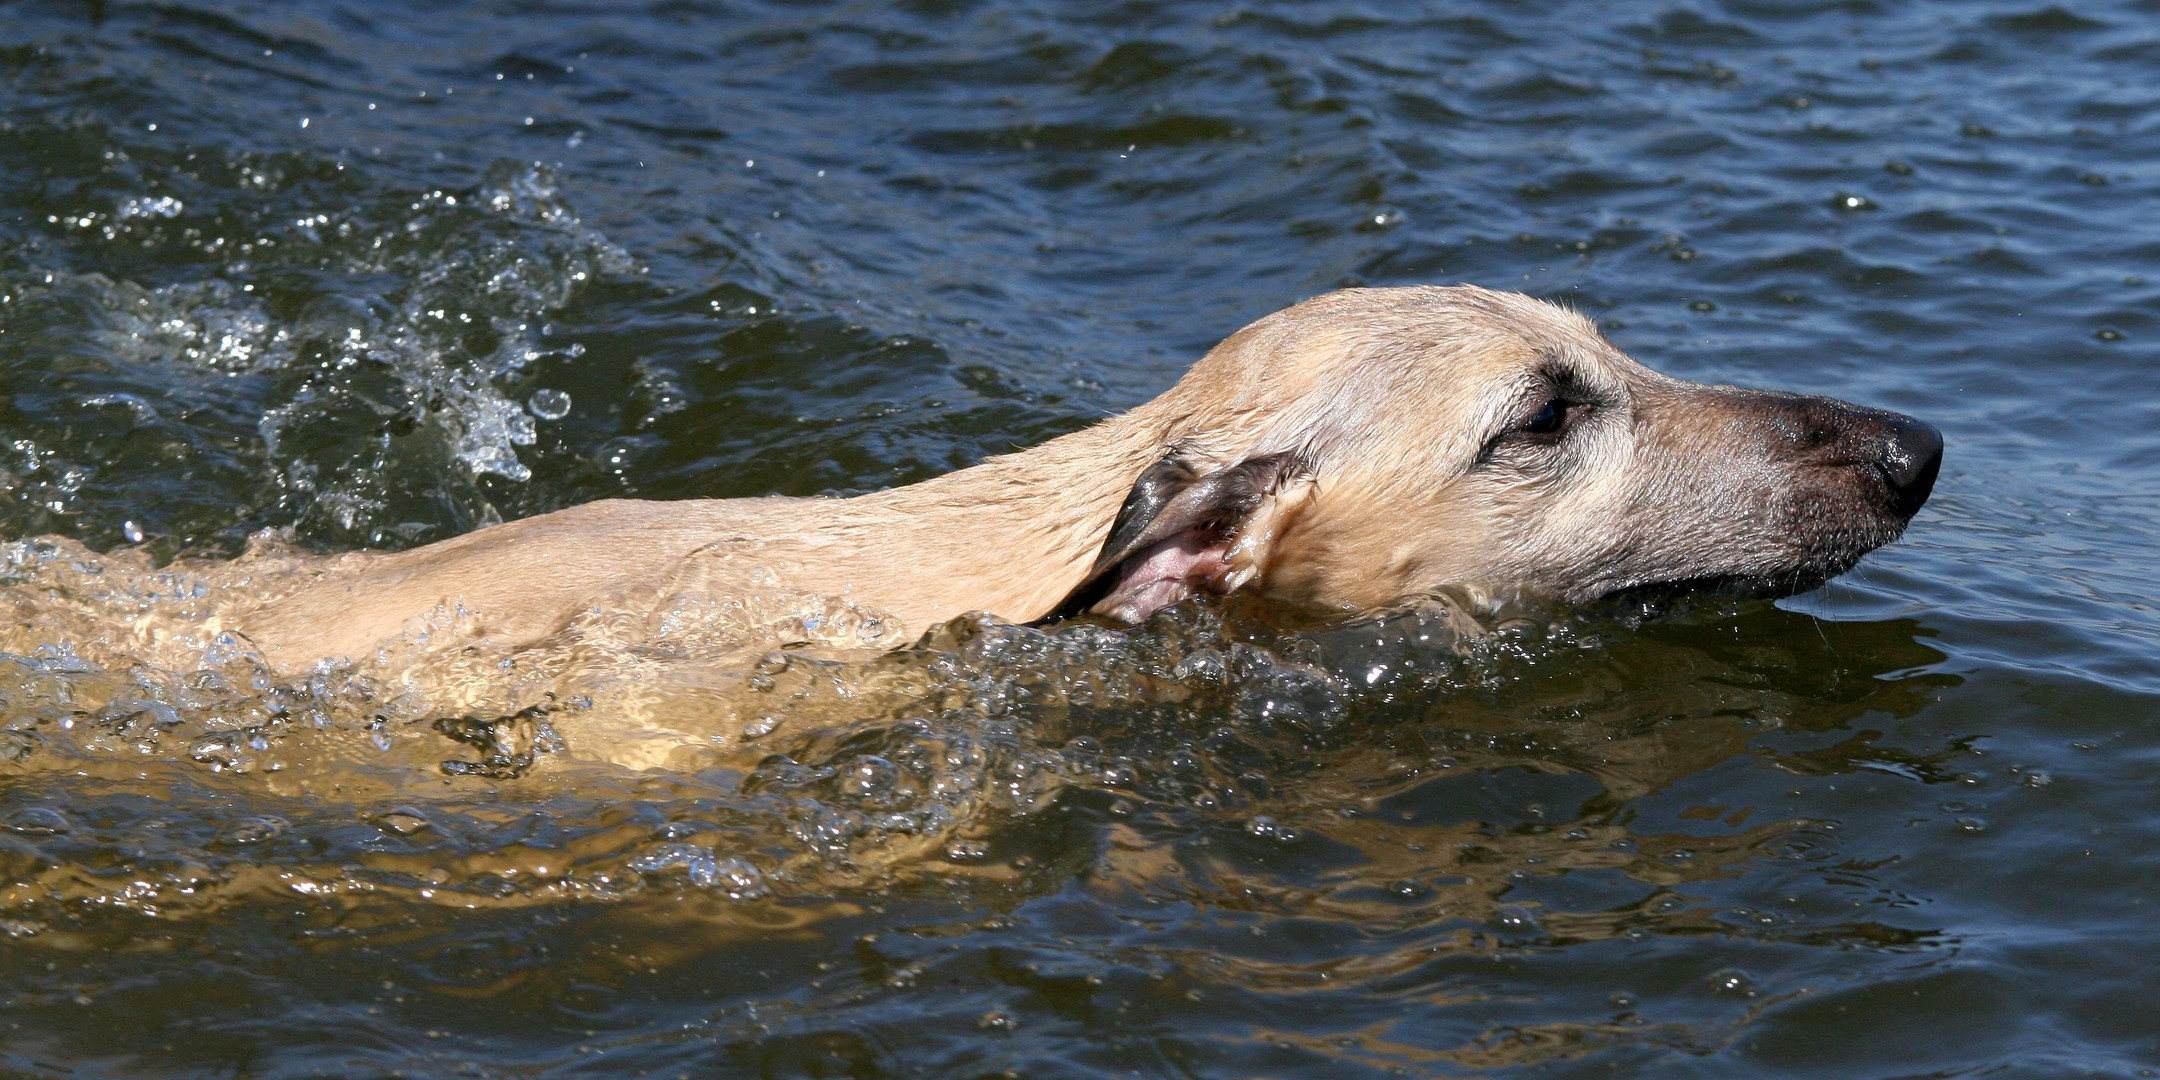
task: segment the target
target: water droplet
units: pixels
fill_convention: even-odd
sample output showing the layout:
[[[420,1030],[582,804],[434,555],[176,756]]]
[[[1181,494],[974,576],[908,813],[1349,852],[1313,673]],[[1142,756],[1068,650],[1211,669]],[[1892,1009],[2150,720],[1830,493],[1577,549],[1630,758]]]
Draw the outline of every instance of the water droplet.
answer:
[[[115,209],[114,216],[119,219],[140,218],[175,218],[184,211],[182,200],[169,196],[141,196],[122,200]]]
[[[542,388],[534,392],[529,399],[528,408],[536,417],[546,420],[558,420],[567,416],[572,408],[572,397],[566,392],[554,389]]]
[[[1717,994],[1747,997],[1757,996],[1761,991],[1752,976],[1738,969],[1728,968],[1712,973],[1708,980],[1711,990]]]
[[[134,520],[130,519],[122,522],[122,535],[128,543],[142,543],[146,535],[140,524]]]

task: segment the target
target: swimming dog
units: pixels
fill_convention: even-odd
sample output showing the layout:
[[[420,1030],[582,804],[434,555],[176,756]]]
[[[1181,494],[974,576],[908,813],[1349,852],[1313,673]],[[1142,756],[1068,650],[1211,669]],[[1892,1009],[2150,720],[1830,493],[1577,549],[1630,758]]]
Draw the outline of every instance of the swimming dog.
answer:
[[[1940,433],[1920,420],[1825,398],[1692,383],[1661,375],[1624,356],[1583,316],[1526,296],[1460,286],[1351,289],[1320,296],[1258,320],[1222,341],[1160,397],[1080,431],[925,482],[856,497],[595,502],[396,553],[353,553],[329,560],[300,588],[239,618],[237,627],[279,671],[299,672],[328,657],[358,657],[435,612],[459,611],[462,639],[513,650],[545,640],[599,598],[664,580],[695,556],[701,588],[725,593],[764,583],[864,603],[911,633],[971,611],[1019,621],[1089,613],[1131,623],[1197,594],[1248,591],[1311,608],[1354,614],[1398,608],[1444,594],[1491,606],[1575,605],[1634,587],[1710,583],[1779,595],[1812,588],[1898,536],[1932,491],[1943,449]]]

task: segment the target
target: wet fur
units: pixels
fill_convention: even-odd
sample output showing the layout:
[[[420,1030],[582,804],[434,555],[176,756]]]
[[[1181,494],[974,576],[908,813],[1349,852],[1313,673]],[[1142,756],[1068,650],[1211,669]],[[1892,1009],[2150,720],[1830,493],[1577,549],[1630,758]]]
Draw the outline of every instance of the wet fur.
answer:
[[[1778,592],[1813,586],[1899,534],[1914,507],[1912,450],[1892,437],[1916,422],[1836,402],[1689,383],[1659,375],[1623,356],[1581,316],[1527,297],[1467,287],[1342,290],[1273,314],[1231,335],[1159,398],[1085,430],[919,484],[853,498],[599,502],[497,526],[404,553],[346,555],[327,561],[313,583],[242,618],[239,627],[280,670],[299,671],[325,657],[360,657],[430,613],[457,607],[473,615],[464,633],[510,649],[542,641],[600,597],[663,587],[694,556],[702,589],[746,592],[762,582],[853,600],[899,619],[908,634],[972,610],[1020,621],[1084,609],[1133,620],[1193,592],[1249,589],[1301,605],[1352,612],[1387,609],[1447,591],[1489,605],[1577,603],[1636,585],[1715,579]],[[1556,394],[1580,399],[1571,427],[1549,442],[1523,435],[1523,419]]]

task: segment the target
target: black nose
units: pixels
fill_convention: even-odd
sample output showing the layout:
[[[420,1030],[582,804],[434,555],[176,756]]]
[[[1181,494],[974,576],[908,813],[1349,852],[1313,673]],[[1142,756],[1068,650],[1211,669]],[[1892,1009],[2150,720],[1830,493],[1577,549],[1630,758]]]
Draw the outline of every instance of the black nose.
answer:
[[[1943,436],[1934,426],[1905,415],[1828,398],[1757,392],[1746,393],[1766,406],[1757,415],[1799,460],[1860,469],[1879,478],[1887,503],[1885,510],[1908,519],[1928,500],[1939,471],[1943,447]]]
[[[1939,430],[1930,424],[1897,413],[1881,413],[1885,435],[1878,463],[1899,514],[1908,518],[1918,511],[1928,498],[1938,475],[1943,449],[1943,439]]]

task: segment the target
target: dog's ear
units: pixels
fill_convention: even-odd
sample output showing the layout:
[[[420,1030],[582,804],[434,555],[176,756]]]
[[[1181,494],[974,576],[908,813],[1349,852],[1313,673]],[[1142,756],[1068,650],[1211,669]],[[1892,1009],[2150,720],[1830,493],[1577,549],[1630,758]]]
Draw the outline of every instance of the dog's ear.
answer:
[[[1057,616],[1089,612],[1133,623],[1202,589],[1227,594],[1255,580],[1266,566],[1275,538],[1309,498],[1313,483],[1293,454],[1270,454],[1204,474],[1175,450],[1139,474],[1091,571],[1054,611]]]

